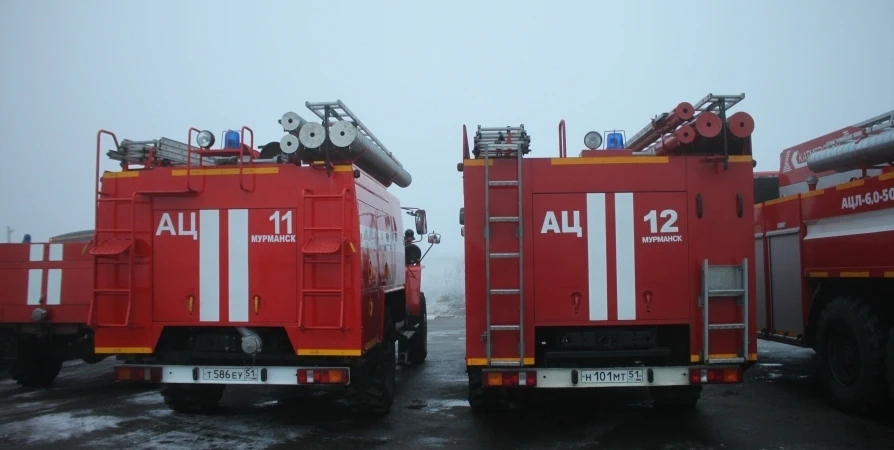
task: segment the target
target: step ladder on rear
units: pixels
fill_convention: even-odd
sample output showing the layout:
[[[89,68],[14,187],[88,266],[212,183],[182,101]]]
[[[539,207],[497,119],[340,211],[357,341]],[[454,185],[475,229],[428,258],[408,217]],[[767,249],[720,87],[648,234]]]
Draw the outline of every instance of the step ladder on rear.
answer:
[[[743,363],[747,361],[749,344],[748,335],[748,324],[749,320],[748,311],[748,261],[746,257],[740,265],[710,265],[707,259],[703,260],[702,275],[702,294],[699,298],[699,305],[703,310],[703,335],[701,357],[703,364],[726,364]],[[727,332],[731,330],[742,330],[742,344],[738,357],[728,358],[710,358],[710,335],[712,331],[721,332]],[[741,310],[742,323],[710,323],[709,305],[713,302],[729,301],[732,297]]]
[[[484,166],[485,258],[485,284],[486,326],[484,337],[486,350],[487,366],[524,366],[525,347],[524,342],[524,302],[523,287],[524,283],[523,244],[523,226],[522,217],[523,193],[522,189],[523,155],[530,152],[530,139],[522,125],[518,127],[479,127],[475,138],[473,151],[477,159],[484,158]],[[492,361],[492,332],[518,332],[518,361]],[[515,216],[490,216],[490,191],[498,188],[514,188],[518,193],[517,212]],[[518,286],[492,287],[491,276],[491,259],[518,259]],[[493,324],[491,316],[492,296],[518,296],[518,322],[509,324]],[[513,252],[491,252],[492,225],[498,223],[516,223],[517,250]],[[490,180],[490,158],[515,158],[517,162],[516,180]]]

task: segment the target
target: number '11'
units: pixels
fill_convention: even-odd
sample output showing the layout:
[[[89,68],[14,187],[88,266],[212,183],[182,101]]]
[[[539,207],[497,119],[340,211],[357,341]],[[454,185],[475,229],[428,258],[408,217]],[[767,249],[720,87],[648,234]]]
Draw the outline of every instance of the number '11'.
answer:
[[[280,222],[285,220],[287,230],[286,234],[293,235],[292,220],[292,211],[290,210],[283,214],[282,215],[280,211],[276,211],[270,216],[269,220],[274,222],[274,234],[281,234]]]

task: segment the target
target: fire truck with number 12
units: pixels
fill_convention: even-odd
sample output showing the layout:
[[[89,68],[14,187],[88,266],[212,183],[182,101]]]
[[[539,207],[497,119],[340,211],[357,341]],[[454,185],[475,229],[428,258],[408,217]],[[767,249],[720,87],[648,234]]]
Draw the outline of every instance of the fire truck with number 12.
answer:
[[[753,221],[751,135],[755,123],[747,113],[726,114],[745,95],[709,95],[694,105],[685,101],[658,117],[625,143],[624,132],[606,132],[604,150],[602,134],[594,131],[584,137],[585,149],[576,157],[567,154],[564,120],[559,124],[559,157],[527,157],[532,140],[523,126],[478,127],[471,145],[464,127],[463,161],[457,168],[463,173],[464,205],[459,215],[465,241],[466,353],[470,405],[475,409],[502,408],[514,399],[545,389],[577,389],[611,387],[648,387],[657,406],[690,407],[697,403],[703,384],[741,382],[743,369],[756,359],[753,245],[750,233]]]

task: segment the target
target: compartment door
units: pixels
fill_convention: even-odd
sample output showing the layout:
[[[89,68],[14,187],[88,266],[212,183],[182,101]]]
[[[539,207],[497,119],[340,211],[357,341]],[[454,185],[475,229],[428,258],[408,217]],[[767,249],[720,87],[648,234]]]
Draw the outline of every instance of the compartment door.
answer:
[[[689,290],[689,266],[686,230],[686,199],[684,193],[601,193],[537,194],[534,198],[535,225],[538,229],[534,230],[535,316],[538,323],[609,322],[639,320],[682,321],[688,318],[692,300]]]

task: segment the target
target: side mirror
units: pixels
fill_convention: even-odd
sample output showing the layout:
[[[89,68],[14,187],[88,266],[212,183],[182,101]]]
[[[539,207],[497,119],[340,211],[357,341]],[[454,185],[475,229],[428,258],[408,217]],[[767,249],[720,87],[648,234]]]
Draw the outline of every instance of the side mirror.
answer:
[[[423,210],[418,210],[414,213],[415,219],[415,223],[416,233],[419,235],[423,235],[427,234],[427,227],[426,212]]]
[[[441,240],[441,235],[433,232],[428,235],[428,243],[433,244],[439,244]]]

